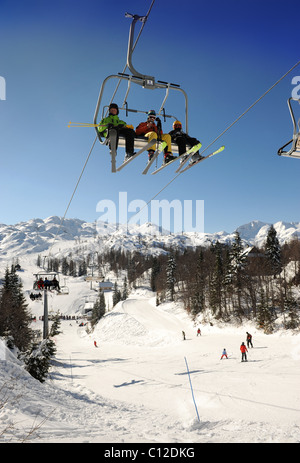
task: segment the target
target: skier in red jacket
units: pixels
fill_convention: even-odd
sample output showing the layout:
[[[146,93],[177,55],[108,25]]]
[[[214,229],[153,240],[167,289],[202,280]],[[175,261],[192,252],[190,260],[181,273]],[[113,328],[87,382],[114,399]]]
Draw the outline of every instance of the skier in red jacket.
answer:
[[[247,361],[247,356],[246,352],[248,352],[248,351],[243,341],[240,347],[240,350],[242,354],[242,360],[240,361],[244,362],[242,361]]]
[[[155,143],[159,134],[162,141],[166,141],[167,145],[164,150],[164,162],[167,163],[175,158],[172,153],[171,140],[171,136],[168,134],[163,134],[161,128],[161,124],[160,119],[156,117],[156,113],[154,110],[150,110],[147,115],[147,122],[141,122],[136,128],[136,136],[142,135],[146,137],[150,140],[154,139],[154,145],[149,148],[148,153],[149,161],[151,160],[154,154],[156,147]],[[156,120],[159,124],[157,126],[155,123]]]

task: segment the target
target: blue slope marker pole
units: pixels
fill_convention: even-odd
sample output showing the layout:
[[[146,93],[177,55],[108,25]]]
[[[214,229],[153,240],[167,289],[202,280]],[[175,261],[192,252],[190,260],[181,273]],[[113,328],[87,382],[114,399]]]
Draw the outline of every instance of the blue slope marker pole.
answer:
[[[190,374],[187,361],[186,357],[184,357],[186,365],[189,378],[190,385],[192,394],[192,396],[194,403],[199,423],[200,421],[200,420],[198,412],[197,407],[194,396],[192,385],[191,381]]]

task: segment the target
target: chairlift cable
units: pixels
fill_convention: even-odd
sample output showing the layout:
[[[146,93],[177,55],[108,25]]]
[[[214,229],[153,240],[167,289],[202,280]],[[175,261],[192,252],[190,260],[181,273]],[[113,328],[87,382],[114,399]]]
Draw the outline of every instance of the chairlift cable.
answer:
[[[70,206],[78,187],[86,167],[94,147],[97,140],[97,136],[96,136],[87,157],[83,167],[76,184],[65,211],[63,216],[61,219],[61,221],[56,234],[54,238],[53,242],[49,250],[48,257],[50,256],[51,252],[59,232],[62,226]]]
[[[278,80],[260,97],[247,109],[233,122],[219,135],[202,151],[202,153],[204,152],[213,144],[223,135],[245,115],[261,100],[274,88],[294,69],[300,64],[300,61],[299,61],[290,69]]]
[[[260,101],[274,88],[293,70],[300,64],[300,61],[299,61],[294,65],[278,80],[251,105],[236,119],[224,130],[200,153],[201,155],[211,146],[222,136],[229,130],[243,117]],[[153,199],[154,199],[163,191],[184,172],[179,172],[162,188],[137,212],[126,222],[128,226],[129,221],[138,214],[146,207],[150,204]]]

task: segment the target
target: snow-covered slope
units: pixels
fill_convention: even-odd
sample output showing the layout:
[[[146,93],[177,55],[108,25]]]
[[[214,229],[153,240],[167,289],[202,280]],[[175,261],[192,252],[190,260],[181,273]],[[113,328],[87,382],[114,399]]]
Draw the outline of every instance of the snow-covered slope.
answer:
[[[179,304],[170,303],[155,307],[155,295],[146,288],[139,288],[128,299],[111,310],[111,293],[105,293],[110,310],[89,335],[75,320],[62,321],[62,332],[55,340],[58,350],[50,378],[43,384],[33,379],[9,350],[0,341],[0,442],[29,440],[35,442],[89,442],[124,443],[142,442],[151,443],[174,442],[300,442],[300,402],[299,383],[300,336],[284,332],[266,336],[250,325],[237,327],[201,324],[202,336],[196,337],[196,326]],[[56,253],[65,253],[77,246],[88,250],[98,246],[122,245],[129,249],[134,246],[152,247],[156,238],[159,247],[165,240],[182,245],[199,243],[212,238],[185,234],[177,237],[166,235],[156,237],[138,234],[122,235],[121,230],[98,237],[92,224],[70,218],[60,230],[60,219],[53,217],[43,221],[39,219],[13,226],[0,226],[1,244],[0,277],[15,256],[19,256],[22,269],[19,273],[32,315],[38,316],[33,328],[42,330],[42,322],[38,319],[43,313],[43,301],[30,301],[29,296],[33,282],[32,274],[37,270],[36,263],[37,253],[47,250],[59,229],[59,235],[54,249]],[[84,279],[68,277],[69,295],[57,296],[51,293],[48,300],[49,312],[80,316],[88,300],[95,301],[96,293]],[[265,237],[269,225],[253,222],[239,231],[247,241]],[[254,335],[254,348],[249,353],[249,363],[241,363],[239,348],[247,330]],[[279,222],[275,226],[283,241],[299,231],[299,224],[286,224]],[[192,398],[185,359],[188,363],[199,419]],[[213,239],[231,239],[231,235],[223,233],[213,235]],[[229,354],[229,359],[220,361],[220,356],[224,346]],[[186,334],[186,341],[182,341],[182,329]],[[100,347],[94,348],[94,339]]]
[[[0,396],[5,405],[0,410],[0,441],[66,442],[139,443],[187,443],[191,445],[204,442],[300,442],[300,396],[299,391],[300,369],[300,337],[288,334],[264,335],[251,326],[234,327],[201,325],[202,336],[196,337],[196,327],[179,306],[169,303],[156,308],[154,294],[144,288],[133,293],[127,301],[120,303],[101,320],[93,333],[88,333],[74,321],[62,321],[62,332],[55,340],[58,350],[50,378],[43,385],[29,376],[11,354],[7,355],[1,342]],[[241,363],[239,347],[247,329],[253,334],[254,348],[250,350],[247,363]],[[64,299],[65,310],[70,312],[78,295],[75,291]],[[225,346],[229,355],[228,359],[220,360],[221,352]],[[193,403],[186,362],[188,366],[195,399]],[[182,340],[181,330],[186,332],[186,341]],[[41,328],[41,322],[37,322],[37,328]],[[94,339],[99,347],[94,348]]]
[[[144,253],[153,254],[164,252],[164,246],[170,246],[180,249],[202,245],[205,246],[218,240],[222,243],[231,242],[234,238],[234,232],[230,233],[225,232],[207,233],[188,232],[180,234],[168,234],[165,230],[162,234],[156,225],[148,223],[140,225],[121,225],[117,228],[113,225],[101,222],[93,223],[87,223],[78,219],[65,219],[61,226],[61,218],[54,216],[46,219],[34,219],[14,225],[8,225],[0,224],[0,259],[4,257],[6,259],[9,255],[18,256],[28,253],[42,253],[53,247],[53,252],[68,252],[84,246],[92,251],[102,249],[138,250]],[[258,221],[253,221],[248,224],[242,225],[237,230],[246,244],[264,246],[270,224]],[[296,236],[300,237],[300,223],[292,223],[278,222],[274,224],[280,244],[282,244]]]

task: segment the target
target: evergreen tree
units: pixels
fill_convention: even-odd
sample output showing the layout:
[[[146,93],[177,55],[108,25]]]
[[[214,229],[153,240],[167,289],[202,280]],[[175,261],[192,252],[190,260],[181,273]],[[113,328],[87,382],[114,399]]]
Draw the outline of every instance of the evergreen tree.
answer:
[[[157,277],[159,274],[161,269],[160,264],[156,256],[153,259],[151,271],[151,277],[150,279],[151,289],[154,293],[156,290],[156,281]]]
[[[280,273],[282,268],[281,261],[281,248],[277,237],[277,233],[273,225],[271,225],[268,231],[265,247],[265,253],[268,259],[270,269],[271,273],[275,276]]]
[[[34,343],[27,351],[19,355],[19,358],[25,363],[25,368],[29,373],[33,377],[41,382],[44,382],[48,375],[51,365],[51,359],[56,353],[56,345],[53,339],[51,338],[61,333],[60,329],[60,317],[58,313],[54,317],[53,322],[51,326],[50,332],[48,337],[42,341],[38,343]]]
[[[210,285],[210,304],[213,311],[217,316],[217,317],[221,317],[222,313],[222,303],[223,281],[224,276],[223,273],[222,250],[219,242],[218,241],[214,247],[215,261],[214,270],[211,278]]]
[[[87,275],[87,265],[85,260],[84,259],[79,263],[78,272],[78,276],[83,276]]]
[[[75,277],[76,277],[76,262],[72,259],[70,259],[69,266],[69,275]]]
[[[117,282],[115,282],[113,296],[113,306],[115,306],[121,299],[121,293],[119,289],[118,288]]]
[[[126,300],[128,297],[128,290],[127,279],[125,275],[124,279],[122,293],[121,299],[124,300]]]
[[[21,351],[25,351],[29,346],[33,338],[33,332],[30,327],[31,317],[28,311],[28,306],[25,300],[23,293],[22,283],[16,274],[14,267],[10,270],[6,269],[3,287],[2,287],[0,295],[0,336],[9,337],[11,342]]]
[[[69,264],[67,260],[68,259],[64,257],[62,260],[61,269],[61,271],[63,275],[67,275],[69,274],[69,270],[70,268]]]
[[[194,318],[198,313],[199,313],[205,309],[205,278],[204,261],[204,257],[203,252],[201,249],[199,255],[197,256],[197,260],[195,280],[194,287],[191,298],[191,313]]]
[[[300,320],[299,307],[296,301],[291,292],[290,290],[289,293],[285,296],[284,301],[284,308],[285,320],[284,325],[286,329],[292,329],[294,330],[298,328],[300,324]]]
[[[59,330],[61,323],[60,316],[58,312],[53,318],[53,319],[49,335],[51,337],[57,336],[57,335],[61,334],[61,331]]]
[[[240,314],[242,313],[242,299],[241,294],[243,282],[244,272],[244,267],[246,259],[243,248],[242,243],[239,232],[235,232],[234,240],[229,253],[229,259],[228,266],[225,278],[225,284],[234,286],[237,299],[237,308]]]
[[[129,254],[128,258],[127,267],[128,282],[131,284],[132,283],[136,280],[137,276],[136,268],[136,264],[133,257]]]
[[[53,342],[49,338],[45,338],[41,343],[34,344],[30,350],[19,356],[20,359],[24,361],[25,365],[25,368],[29,373],[33,377],[43,383],[48,375],[50,367],[51,356],[53,355]]]
[[[268,302],[268,297],[264,290],[261,287],[260,294],[260,300],[258,305],[257,318],[258,328],[263,329],[266,334],[268,334],[272,333],[274,329],[273,322],[272,314],[271,313]]]
[[[174,301],[175,287],[176,278],[175,280],[176,264],[175,257],[173,253],[171,253],[168,259],[167,264],[166,272],[167,282],[167,297],[170,301]]]
[[[99,291],[99,295],[93,307],[92,313],[91,324],[93,328],[98,322],[105,314],[106,308],[105,297],[103,291]]]
[[[234,240],[230,252],[230,267],[232,272],[235,277],[244,269],[244,265],[246,258],[244,254],[244,252],[242,242],[239,232],[235,232]]]

